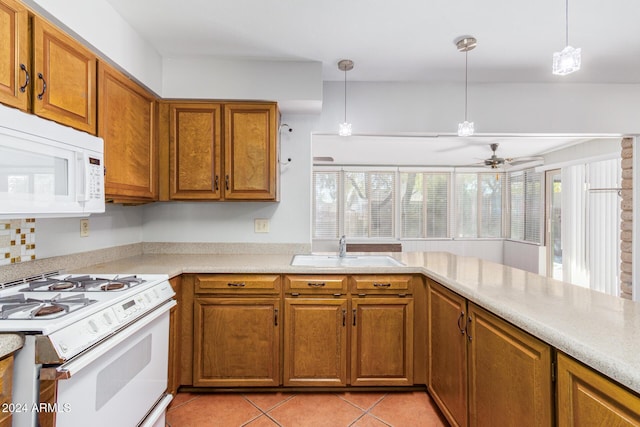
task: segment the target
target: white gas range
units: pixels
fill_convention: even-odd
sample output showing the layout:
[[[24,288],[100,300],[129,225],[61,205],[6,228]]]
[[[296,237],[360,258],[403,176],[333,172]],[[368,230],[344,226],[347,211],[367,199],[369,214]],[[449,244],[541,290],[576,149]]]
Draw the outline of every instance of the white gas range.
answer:
[[[164,410],[172,398],[165,394],[167,383],[168,335],[169,311],[176,303],[173,299],[174,294],[166,275],[102,275],[84,274],[76,275],[54,274],[3,284],[0,288],[0,332],[21,332],[25,334],[25,345],[15,355],[13,402],[13,427],[37,426],[43,410],[54,412],[57,427],[93,426],[147,426],[164,425]],[[55,380],[57,397],[53,406],[39,405],[40,381]]]

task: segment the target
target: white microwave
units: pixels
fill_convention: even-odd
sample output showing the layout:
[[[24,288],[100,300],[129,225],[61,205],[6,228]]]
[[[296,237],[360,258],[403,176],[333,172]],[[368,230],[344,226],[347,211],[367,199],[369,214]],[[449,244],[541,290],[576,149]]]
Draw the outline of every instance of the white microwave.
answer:
[[[92,213],[101,213],[105,211],[104,185],[104,157],[103,139],[18,110],[0,105],[0,219],[86,216]]]

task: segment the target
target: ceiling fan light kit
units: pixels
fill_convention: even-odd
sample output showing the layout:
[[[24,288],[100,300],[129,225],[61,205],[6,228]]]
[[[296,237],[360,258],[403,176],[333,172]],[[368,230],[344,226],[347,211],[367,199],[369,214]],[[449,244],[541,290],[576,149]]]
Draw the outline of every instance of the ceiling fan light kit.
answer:
[[[458,51],[465,53],[465,98],[464,121],[458,124],[458,136],[469,136],[473,135],[475,131],[474,126],[474,122],[470,122],[467,120],[468,100],[468,52],[476,47],[477,43],[477,39],[471,36],[462,36],[454,41]]]

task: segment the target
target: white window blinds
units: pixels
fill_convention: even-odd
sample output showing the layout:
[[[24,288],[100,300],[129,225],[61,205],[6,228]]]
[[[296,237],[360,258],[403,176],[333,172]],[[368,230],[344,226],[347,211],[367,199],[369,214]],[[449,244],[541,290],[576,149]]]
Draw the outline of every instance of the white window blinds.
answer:
[[[395,171],[344,171],[344,234],[348,237],[394,237],[395,186]]]
[[[519,240],[540,244],[541,240],[542,202],[542,173],[531,170],[509,173],[510,233],[510,239]]]
[[[339,231],[339,219],[340,213],[339,209],[340,189],[340,172],[336,171],[314,171],[313,176],[313,236],[316,238],[337,238]]]
[[[505,174],[499,173],[457,173],[455,189],[456,211],[456,237],[466,237],[471,238],[475,237],[494,238],[502,237],[502,218],[503,212],[502,183]]]
[[[449,237],[449,201],[450,173],[400,172],[401,220],[402,238],[444,238]]]

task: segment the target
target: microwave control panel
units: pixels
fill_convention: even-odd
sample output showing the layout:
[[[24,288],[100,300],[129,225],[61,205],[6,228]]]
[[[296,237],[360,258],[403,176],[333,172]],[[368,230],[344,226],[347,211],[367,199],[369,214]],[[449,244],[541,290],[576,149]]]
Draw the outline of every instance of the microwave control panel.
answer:
[[[88,156],[88,177],[89,199],[101,199],[103,196],[103,181],[104,172],[102,162],[100,158]]]

